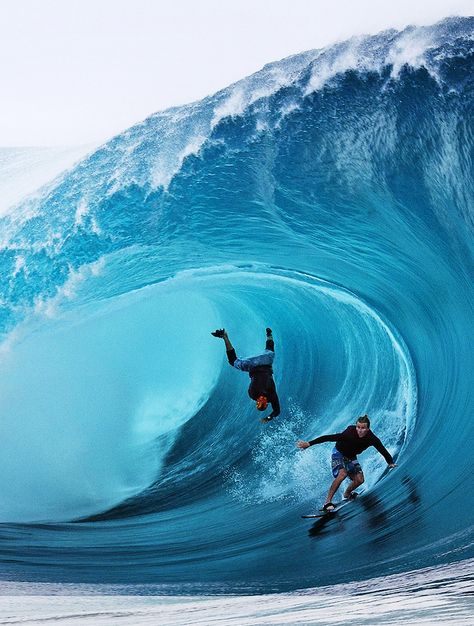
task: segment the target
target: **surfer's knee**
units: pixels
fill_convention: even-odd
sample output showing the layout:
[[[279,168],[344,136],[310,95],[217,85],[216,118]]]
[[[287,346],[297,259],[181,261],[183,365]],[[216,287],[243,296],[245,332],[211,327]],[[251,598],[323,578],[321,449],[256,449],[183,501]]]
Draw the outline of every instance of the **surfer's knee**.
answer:
[[[354,482],[359,486],[363,484],[365,480],[365,478],[362,472],[358,472],[355,476],[354,478]]]

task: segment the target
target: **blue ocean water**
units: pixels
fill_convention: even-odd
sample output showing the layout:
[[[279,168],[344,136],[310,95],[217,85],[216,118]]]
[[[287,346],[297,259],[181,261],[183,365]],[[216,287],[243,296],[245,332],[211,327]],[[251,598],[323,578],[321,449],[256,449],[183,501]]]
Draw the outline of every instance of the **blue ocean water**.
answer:
[[[1,217],[0,381],[2,454],[0,458],[0,570],[2,579],[40,582],[138,584],[166,593],[217,592],[265,593],[340,583],[462,561],[474,557],[474,497],[469,486],[473,433],[473,152],[474,130],[473,104],[474,18],[451,18],[437,24],[354,39],[282,60],[202,101],[157,113],[109,142]],[[299,452],[294,440],[339,431],[367,411],[375,431],[396,459],[397,468],[389,472],[379,453],[367,451],[359,457],[367,477],[360,499],[334,519],[311,523],[299,516],[319,507],[330,483],[330,443]],[[222,344],[209,331],[225,326],[240,356],[263,350],[266,326],[272,326],[276,344],[275,375],[283,414],[265,427],[247,396],[248,378],[227,365]]]

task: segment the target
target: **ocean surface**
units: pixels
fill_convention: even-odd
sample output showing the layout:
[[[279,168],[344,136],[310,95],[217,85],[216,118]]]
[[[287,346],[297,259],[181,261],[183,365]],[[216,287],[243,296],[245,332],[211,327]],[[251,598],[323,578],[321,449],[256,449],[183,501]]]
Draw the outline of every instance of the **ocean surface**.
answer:
[[[52,176],[41,189],[22,188],[25,177],[34,180],[37,151],[18,168],[18,153],[1,150],[0,282],[0,578],[13,584],[118,585],[134,594],[279,594],[394,576],[401,593],[417,569],[449,567],[449,581],[465,581],[474,556],[474,496],[471,488],[474,430],[474,262],[474,18],[449,18],[435,25],[356,38],[279,61],[202,101],[156,113],[70,166],[71,150],[60,167],[57,152],[36,167]],[[398,464],[391,471],[374,448],[359,456],[366,478],[359,500],[344,507],[336,518],[313,521],[299,517],[320,508],[331,480],[329,443],[298,451],[294,442],[340,431],[367,412],[374,430]],[[247,395],[248,377],[227,364],[223,342],[210,336],[213,329],[225,327],[240,357],[262,352],[267,325],[273,328],[276,347],[275,378],[282,406],[281,416],[265,426]]]

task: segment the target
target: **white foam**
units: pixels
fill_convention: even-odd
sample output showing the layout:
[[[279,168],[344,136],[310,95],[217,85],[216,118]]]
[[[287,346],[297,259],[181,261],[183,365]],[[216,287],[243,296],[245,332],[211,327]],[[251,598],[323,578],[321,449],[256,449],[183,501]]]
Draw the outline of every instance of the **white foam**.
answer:
[[[69,170],[76,163],[87,154],[92,151],[95,146],[89,145],[85,146],[62,148],[0,148],[0,216],[9,213],[15,205],[38,190],[64,172]]]
[[[80,226],[83,224],[84,218],[89,212],[89,207],[85,199],[81,199],[76,209],[74,223],[76,227]]]
[[[385,60],[385,64],[394,66],[391,73],[392,78],[396,78],[399,74],[402,68],[407,65],[414,69],[417,69],[423,66],[427,67],[426,52],[435,44],[433,33],[426,30],[413,30],[405,33],[400,36],[390,50]]]
[[[59,626],[72,626],[76,623],[109,626],[152,626],[159,624],[178,626],[219,624],[219,626],[291,626],[298,624],[317,626],[341,625],[346,626],[404,624],[408,626],[452,626],[472,626],[474,582],[473,578],[474,558],[451,564],[343,584],[306,589],[294,592],[253,595],[237,595],[238,589],[230,595],[137,595],[154,592],[143,587],[2,582],[3,596],[0,596],[0,619],[5,623],[36,624],[40,621],[52,621]]]
[[[248,102],[244,92],[243,88],[239,86],[231,90],[230,93],[223,103],[216,107],[213,118],[211,122],[211,130],[223,119],[227,117],[231,117],[241,115],[244,111]]]
[[[361,38],[355,38],[343,47],[342,51],[335,55],[331,54],[321,55],[321,58],[314,63],[310,80],[308,82],[304,91],[304,95],[320,90],[335,76],[351,69],[362,69],[362,65],[366,69],[370,69],[366,60],[361,58],[360,51]],[[373,64],[369,66],[372,68]]]

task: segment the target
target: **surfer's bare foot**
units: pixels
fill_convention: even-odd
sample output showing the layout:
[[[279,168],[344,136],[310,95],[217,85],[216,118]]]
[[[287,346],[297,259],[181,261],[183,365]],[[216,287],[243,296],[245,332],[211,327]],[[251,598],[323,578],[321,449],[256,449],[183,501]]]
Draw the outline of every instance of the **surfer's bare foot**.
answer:
[[[344,493],[343,498],[347,500],[354,500],[357,498],[359,494],[358,493],[353,491],[353,492],[350,493],[346,495],[346,493]]]

